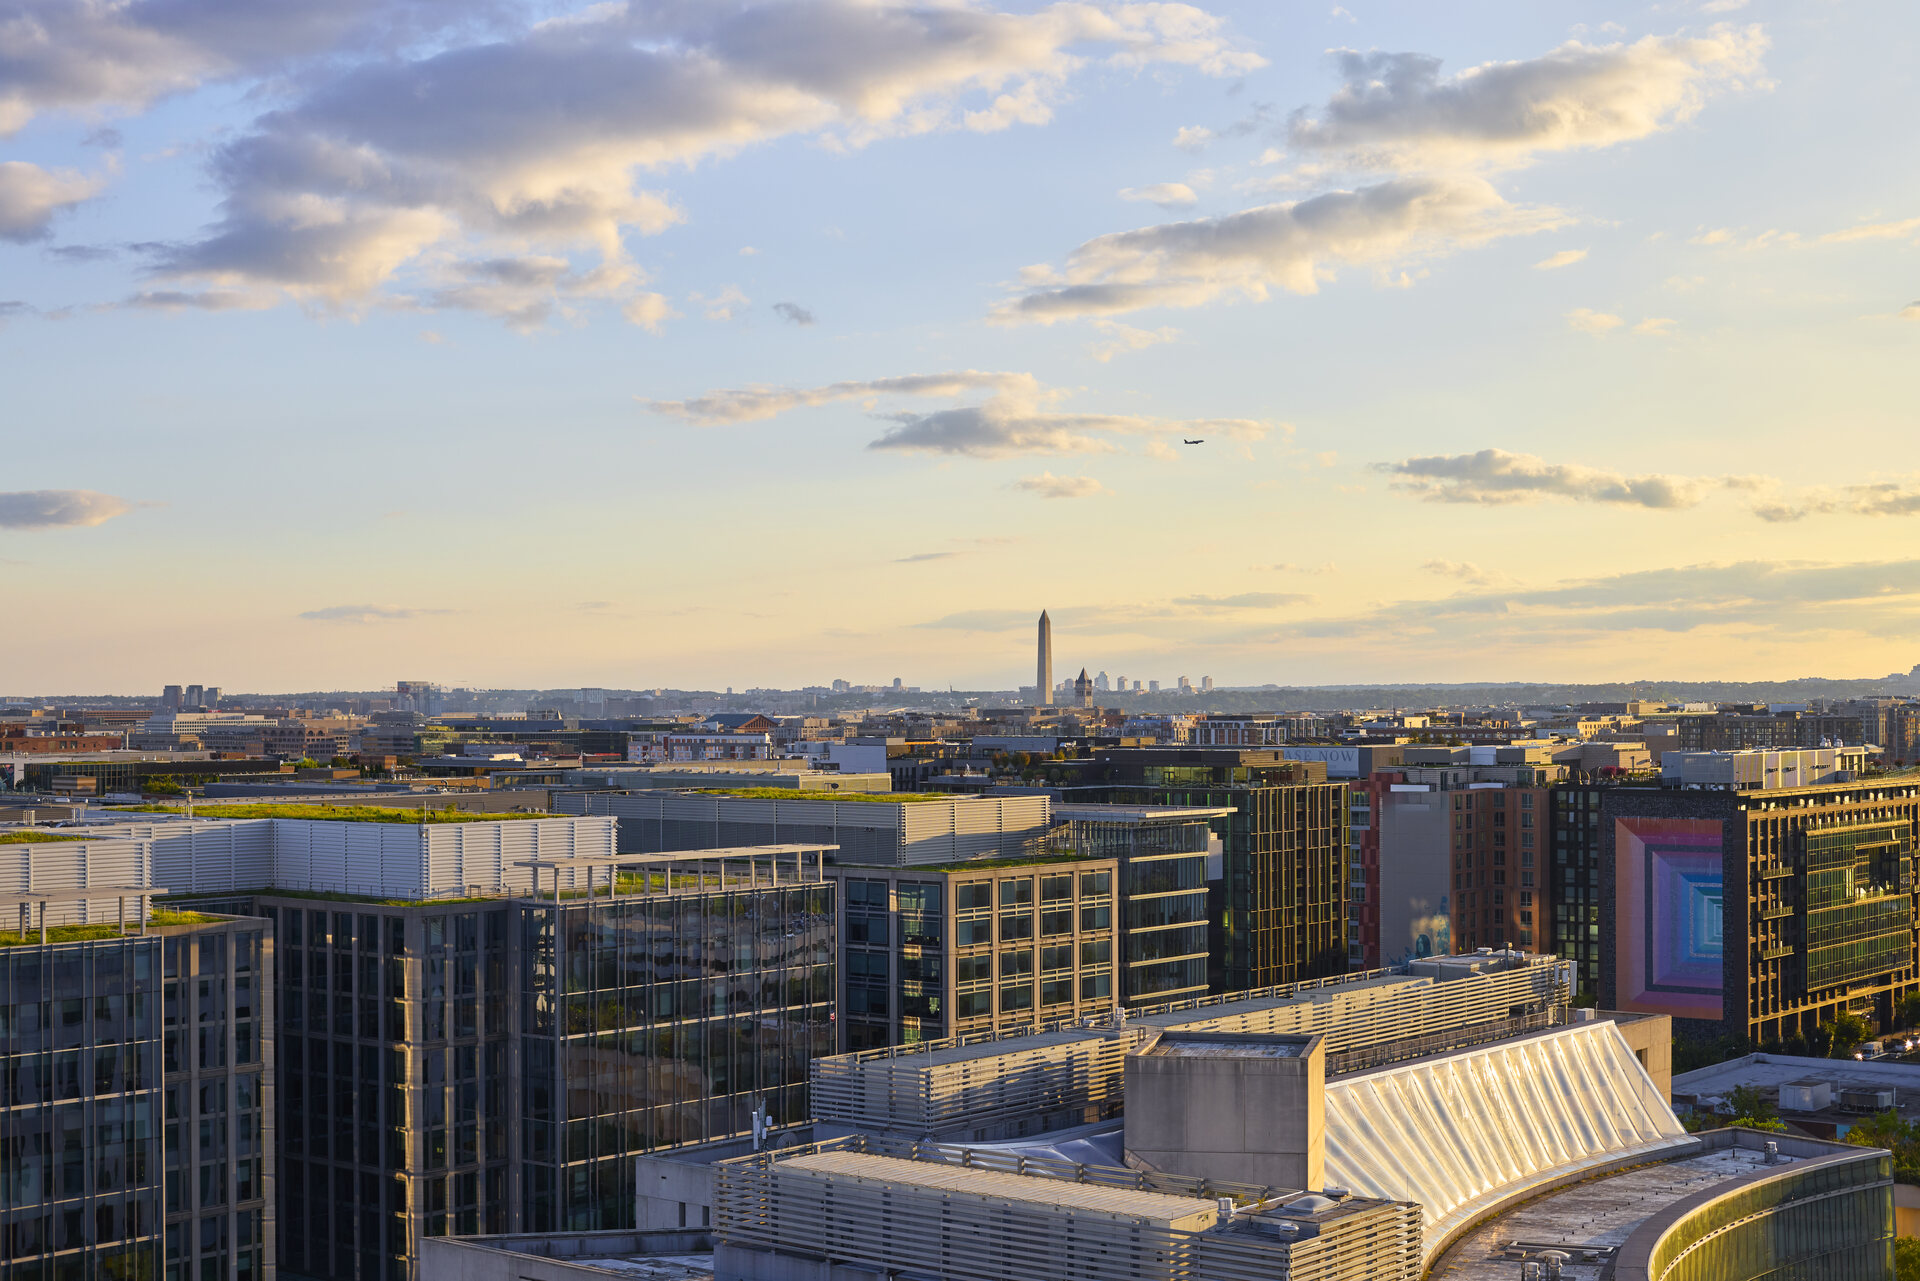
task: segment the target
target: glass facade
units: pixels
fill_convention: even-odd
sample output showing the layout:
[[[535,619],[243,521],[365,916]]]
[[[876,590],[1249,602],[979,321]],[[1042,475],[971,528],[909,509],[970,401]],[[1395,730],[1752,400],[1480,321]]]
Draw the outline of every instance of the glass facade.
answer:
[[[263,921],[239,920],[106,940],[0,948],[0,1081],[0,1248],[9,1281],[265,1281],[273,1275],[270,1113],[271,1010],[264,978],[270,947]]]
[[[1600,881],[1601,877],[1600,814],[1602,788],[1563,784],[1550,789],[1551,825],[1550,884],[1553,913],[1544,948],[1574,963],[1577,992],[1597,995],[1600,983]]]
[[[1912,831],[1906,823],[1847,824],[1810,830],[1805,835],[1806,883],[1806,982],[1809,989],[1847,984],[1881,972],[1903,969],[1911,962],[1912,892]]]
[[[751,890],[560,905],[519,902],[515,906],[521,985],[519,1045],[525,1231],[541,1232],[632,1228],[635,1203],[633,1156],[658,1148],[749,1133],[756,1105],[777,1125],[806,1119],[809,1061],[833,1051],[835,912],[831,885],[803,883]]]
[[[1650,1281],[1719,1281],[1766,1278],[1782,1281],[1893,1281],[1892,1159],[1885,1153],[1862,1154],[1860,1158],[1819,1164],[1736,1189],[1701,1206],[1668,1227],[1652,1249],[1646,1274]]]
[[[1086,819],[1077,814],[1068,821],[1068,841],[1081,855],[1117,861],[1119,867],[1121,928],[1120,1000],[1129,1005],[1158,1003],[1204,993],[1207,987],[1209,910],[1206,860],[1211,832],[1205,820],[1189,818]]]

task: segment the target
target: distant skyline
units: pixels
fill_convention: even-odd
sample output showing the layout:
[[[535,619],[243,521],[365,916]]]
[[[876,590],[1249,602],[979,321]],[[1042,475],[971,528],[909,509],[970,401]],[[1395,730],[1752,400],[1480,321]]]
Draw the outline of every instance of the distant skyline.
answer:
[[[10,596],[9,685],[142,694],[191,672],[233,690],[380,688],[404,670],[478,688],[794,686],[844,678],[1008,691],[1033,680],[1035,617],[1050,612],[1058,671],[1257,684],[1879,677],[1920,660],[1920,470],[1912,451],[1920,346],[1920,118],[1920,10],[1883,0],[1807,6],[1744,0],[1598,6],[803,1],[731,4],[293,0],[240,21],[214,0],[104,6],[22,0],[0,48],[1,585]]]

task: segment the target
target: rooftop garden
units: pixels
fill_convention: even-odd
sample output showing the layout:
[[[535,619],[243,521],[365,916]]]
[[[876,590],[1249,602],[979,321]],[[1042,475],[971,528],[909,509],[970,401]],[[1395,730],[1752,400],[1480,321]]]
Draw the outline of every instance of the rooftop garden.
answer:
[[[193,817],[244,819],[278,818],[323,821],[404,824],[429,824],[516,821],[556,817],[548,813],[490,812],[356,805],[342,806],[263,802],[232,804],[199,804],[192,807]],[[185,815],[185,806],[162,804],[142,804],[118,807],[122,811],[163,813]]]
[[[50,925],[46,932],[48,944],[115,939],[123,935],[117,923]],[[222,918],[197,912],[154,909],[148,913],[148,927],[162,928],[212,923]],[[0,948],[40,944],[41,937],[39,929],[30,929],[24,933],[16,930],[0,931]],[[137,936],[137,926],[130,924],[126,932],[127,936]]]
[[[697,789],[698,794],[727,796],[748,799],[826,801],[887,804],[908,804],[965,799],[954,793],[879,793],[792,789],[768,787]]]
[[[100,839],[100,835],[86,835],[40,830],[23,830],[0,833],[0,845],[40,843]]]

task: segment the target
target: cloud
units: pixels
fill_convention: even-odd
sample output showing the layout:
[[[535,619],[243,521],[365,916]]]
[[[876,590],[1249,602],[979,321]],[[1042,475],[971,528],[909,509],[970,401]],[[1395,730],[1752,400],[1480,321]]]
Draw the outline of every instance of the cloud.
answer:
[[[1112,492],[1095,478],[1084,476],[1055,476],[1048,471],[1038,475],[1021,478],[1011,483],[1010,488],[1035,494],[1046,499],[1077,499],[1104,495]]]
[[[1496,448],[1469,454],[1421,457],[1376,465],[1374,469],[1399,478],[1393,487],[1435,502],[1499,505],[1530,502],[1545,497],[1656,509],[1681,509],[1696,506],[1717,489],[1755,487],[1753,479],[1737,477],[1705,478],[1654,474],[1633,476],[1582,466],[1550,463],[1531,455],[1510,453]]]
[[[772,305],[774,312],[784,320],[797,326],[809,326],[815,323],[815,313],[800,305],[792,302],[779,302]]]
[[[1638,335],[1659,337],[1669,335],[1678,321],[1671,318],[1661,317],[1648,317],[1636,323],[1631,331]]]
[[[1510,236],[1552,229],[1567,221],[1555,210],[1511,205],[1481,178],[1455,176],[1394,179],[1355,190],[1329,192],[1300,201],[1267,205],[1220,217],[1158,225],[1096,238],[1073,250],[1063,270],[1031,269],[1029,291],[997,307],[996,320],[1011,323],[1116,314],[1152,306],[1197,306],[1228,294],[1263,301],[1273,287],[1311,295],[1342,266],[1390,267]]]
[[[219,311],[232,310],[257,310],[275,305],[275,299],[270,295],[255,291],[210,290],[197,292],[174,290],[148,290],[130,295],[117,305],[124,308],[172,311],[189,310]]]
[[[1605,334],[1620,327],[1625,323],[1621,317],[1607,313],[1598,312],[1588,308],[1577,308],[1567,313],[1566,318],[1569,326],[1581,332],[1597,335]]]
[[[1178,129],[1172,144],[1180,149],[1192,152],[1199,152],[1218,136],[1213,129],[1201,126],[1186,126]]]
[[[1612,637],[1636,631],[1678,633],[1721,628],[1747,644],[1769,635],[1863,633],[1903,640],[1911,636],[1920,608],[1920,560],[1838,563],[1754,560],[1729,564],[1699,564],[1623,573],[1533,589],[1463,592],[1437,600],[1406,600],[1358,615],[1304,620],[1249,640],[1273,643],[1313,638],[1352,643],[1387,638],[1420,644],[1485,642],[1489,636],[1563,646],[1586,637]]]
[[[110,260],[117,257],[117,250],[108,246],[74,244],[47,248],[43,251],[49,256],[66,262],[79,264]]]
[[[1818,243],[1845,243],[1865,240],[1900,239],[1911,237],[1920,237],[1920,217],[1902,220],[1861,225],[1818,236]]]
[[[957,396],[970,391],[1015,391],[1037,394],[1040,386],[1031,374],[963,370],[954,372],[843,382],[803,389],[758,386],[717,391],[685,401],[642,400],[650,411],[707,426],[730,424],[767,419],[794,408],[815,406],[846,400],[892,395],[927,397]]]
[[[1198,200],[1198,196],[1191,187],[1184,183],[1166,182],[1138,188],[1122,188],[1117,195],[1125,201],[1153,203],[1165,209],[1193,206]]]
[[[1174,605],[1210,612],[1250,610],[1269,610],[1310,603],[1316,598],[1310,595],[1294,593],[1250,592],[1224,596],[1194,595],[1174,598]]]
[[[893,562],[903,564],[930,562],[954,558],[963,554],[955,551],[920,553],[898,558]]]
[[[841,148],[944,129],[985,131],[1044,122],[1072,74],[1094,60],[1120,70],[1183,65],[1211,75],[1235,75],[1262,63],[1228,38],[1218,20],[1186,5],[1057,3],[1029,12],[1005,12],[970,3],[917,4],[899,0],[751,0],[732,4],[605,4],[501,38],[473,43],[421,42],[425,55],[368,60],[314,81],[303,97],[258,119],[254,131],[217,149],[211,167],[223,194],[220,219],[202,240],[162,251],[155,266],[164,275],[227,286],[261,285],[332,306],[353,305],[464,260],[526,255],[585,257],[571,269],[640,325],[659,326],[665,304],[636,294],[644,276],[627,259],[626,235],[658,233],[686,216],[666,195],[636,185],[641,174],[680,168],[782,137],[801,135]],[[517,324],[531,314],[521,305],[496,310]],[[442,291],[427,298],[458,306],[465,295]]]
[[[702,305],[706,319],[721,321],[731,320],[752,302],[737,285],[728,284],[710,297],[697,292],[690,294],[691,300]]]
[[[1560,251],[1534,264],[1535,269],[1550,270],[1569,266],[1584,260],[1589,255],[1586,249],[1570,249]]]
[[[1754,508],[1755,514],[1770,522],[1781,523],[1796,521],[1812,515],[1841,514],[1868,516],[1908,516],[1920,514],[1920,485],[1889,481],[1810,491],[1793,501],[1762,504]]]
[[[1720,26],[1701,36],[1649,36],[1635,43],[1594,46],[1572,41],[1534,59],[1480,65],[1442,79],[1440,59],[1422,53],[1335,51],[1344,82],[1316,117],[1299,112],[1290,122],[1288,141],[1296,151],[1333,154],[1359,166],[1400,170],[1524,164],[1538,153],[1609,146],[1648,136],[1693,118],[1712,92],[1748,86],[1760,75],[1768,41],[1762,27]]]
[[[302,620],[356,624],[365,624],[412,619],[418,617],[449,614],[453,611],[444,609],[405,608],[370,604],[366,605],[339,605],[307,611],[297,615]]]
[[[1490,572],[1471,562],[1462,562],[1443,559],[1433,559],[1423,563],[1420,567],[1424,572],[1459,580],[1475,586],[1487,586],[1503,580],[1503,576]]]
[[[22,530],[96,526],[132,510],[133,504],[115,496],[88,490],[35,490],[28,491],[0,492],[0,528]]]
[[[98,194],[105,180],[69,170],[50,170],[22,161],[0,161],[0,240],[23,243],[49,237],[54,216]],[[0,53],[0,67],[4,66],[4,55]]]
[[[1117,355],[1175,341],[1180,337],[1180,331],[1171,327],[1163,327],[1153,330],[1141,329],[1110,320],[1095,320],[1094,325],[1106,338],[1089,346],[1088,351],[1099,362],[1108,363]]]
[[[1174,419],[1145,416],[1062,412],[1048,408],[1066,393],[1043,388],[1031,374],[963,371],[837,383],[814,388],[752,387],[717,391],[686,401],[643,401],[651,411],[708,426],[762,420],[795,408],[892,396],[951,398],[977,392],[990,393],[984,402],[921,413],[896,412],[879,415],[895,424],[867,446],[871,450],[917,452],[983,457],[1117,452],[1116,437],[1212,433],[1242,440],[1259,440],[1275,429],[1273,423],[1244,419]]]
[[[1920,321],[1920,299],[1908,304],[1896,313],[1899,318],[1907,320]]]

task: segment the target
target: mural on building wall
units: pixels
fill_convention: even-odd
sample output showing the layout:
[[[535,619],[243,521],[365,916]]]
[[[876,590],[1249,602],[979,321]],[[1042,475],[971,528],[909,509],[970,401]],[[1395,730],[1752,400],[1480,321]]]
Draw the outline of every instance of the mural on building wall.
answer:
[[[1626,1011],[1669,1014],[1673,1017],[1717,1021],[1723,1017],[1723,844],[1719,821],[1652,818],[1616,819],[1615,870],[1617,901],[1617,1004]]]

